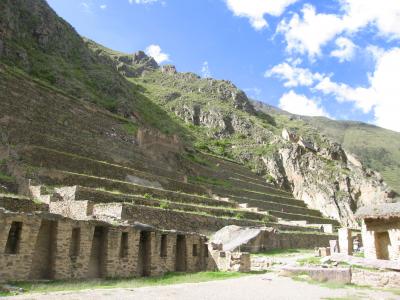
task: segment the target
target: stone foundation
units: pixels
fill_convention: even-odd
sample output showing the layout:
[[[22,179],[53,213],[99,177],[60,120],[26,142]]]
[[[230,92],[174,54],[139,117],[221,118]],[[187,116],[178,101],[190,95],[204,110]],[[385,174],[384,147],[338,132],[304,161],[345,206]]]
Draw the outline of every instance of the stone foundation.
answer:
[[[0,277],[3,281],[52,279],[57,280],[85,278],[150,276],[160,275],[177,270],[177,261],[184,261],[182,271],[193,272],[208,270],[215,270],[215,264],[209,255],[206,246],[206,237],[198,234],[181,233],[168,231],[161,231],[145,225],[114,225],[99,221],[79,221],[48,213],[13,213],[0,209]],[[180,245],[181,250],[178,254],[177,247],[178,235],[185,241]],[[141,244],[143,235],[147,236],[146,247]]]

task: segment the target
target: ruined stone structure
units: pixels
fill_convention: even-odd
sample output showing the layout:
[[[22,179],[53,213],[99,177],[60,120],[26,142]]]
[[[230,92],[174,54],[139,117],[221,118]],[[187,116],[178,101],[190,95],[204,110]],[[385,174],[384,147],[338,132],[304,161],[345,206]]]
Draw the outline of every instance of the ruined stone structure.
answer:
[[[215,269],[215,265],[208,253],[205,236],[193,233],[187,233],[172,231],[162,231],[150,226],[139,224],[131,225],[115,224],[94,220],[86,221],[76,220],[45,212],[17,213],[0,209],[0,280],[9,280],[69,279],[84,278],[154,276],[173,271],[186,272],[192,272]]]
[[[311,249],[317,247],[329,246],[329,242],[331,239],[337,237],[335,235],[323,234],[318,235],[305,232],[299,232],[294,235],[294,234],[268,227],[261,228],[241,227],[233,225],[224,228],[215,233],[211,239],[211,243],[220,244],[222,245],[221,251],[236,251],[254,253],[276,249],[282,249],[305,248]]]
[[[362,219],[362,236],[365,252],[365,258],[400,261],[400,203],[391,203],[375,206],[360,208],[357,213],[358,218]]]
[[[353,253],[353,244],[352,233],[351,229],[347,228],[341,228],[338,230],[339,244],[339,252],[343,254],[350,255],[354,254]]]

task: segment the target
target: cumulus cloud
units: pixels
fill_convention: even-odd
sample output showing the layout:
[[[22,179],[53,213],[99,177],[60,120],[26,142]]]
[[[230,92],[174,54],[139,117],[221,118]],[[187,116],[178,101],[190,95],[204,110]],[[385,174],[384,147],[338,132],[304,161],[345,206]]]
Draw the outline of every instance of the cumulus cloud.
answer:
[[[329,117],[329,114],[325,110],[319,103],[316,99],[310,99],[304,95],[298,94],[292,90],[282,96],[279,101],[279,108],[294,114],[304,115],[309,116],[322,116]]]
[[[400,86],[397,79],[400,78],[400,48],[394,48],[378,55],[374,73],[369,77],[369,87],[351,87],[345,84],[332,82],[330,78],[325,78],[314,88],[326,94],[333,94],[340,101],[354,102],[356,107],[360,109],[365,113],[373,112],[374,116],[374,120],[375,124],[382,127],[400,132],[400,123],[398,115],[400,111]]]
[[[341,62],[350,61],[353,57],[355,53],[356,47],[356,45],[349,39],[344,37],[340,37],[336,40],[335,44],[336,42],[337,49],[333,50],[330,54],[330,56],[338,58],[340,63]]]
[[[135,3],[136,4],[150,4],[161,1],[159,0],[129,0],[130,5],[131,4]]]
[[[333,94],[339,102],[354,102],[356,107],[366,113],[370,112],[374,105],[376,99],[374,95],[369,88],[361,87],[354,88],[346,84],[333,82],[329,77],[325,77],[322,81],[315,86],[315,90],[321,91],[325,94]]]
[[[102,4],[101,6],[100,4],[100,9],[104,10],[107,9],[107,5],[106,4]]]
[[[247,1],[239,0],[226,0],[227,5],[229,9],[233,12],[235,16],[244,17],[248,18],[251,24],[256,30],[260,30],[268,26],[267,21],[264,16],[266,15],[277,16],[281,16],[288,6],[298,1],[299,0],[245,0]]]
[[[163,52],[162,51],[161,47],[158,45],[153,44],[149,46],[148,46],[145,51],[147,55],[151,56],[152,57],[156,60],[157,63],[161,63],[169,61],[169,55]]]
[[[313,73],[308,69],[297,67],[291,65],[285,62],[275,66],[269,70],[265,72],[264,77],[276,77],[284,81],[284,86],[286,87],[309,86],[313,85],[317,81],[322,80],[323,77],[324,76],[318,73]]]
[[[211,71],[210,70],[208,61],[204,61],[202,65],[201,72],[203,78],[208,78],[212,77]]]
[[[342,34],[352,34],[368,26],[373,26],[376,30],[378,35],[385,36],[391,39],[396,39],[400,38],[400,1],[392,0],[383,0],[379,1],[373,0],[340,0],[342,14],[331,14],[317,13],[315,7],[309,4],[305,4],[300,14],[294,14],[290,20],[282,20],[277,28],[277,32],[284,35],[287,45],[287,50],[291,52],[297,52],[303,54],[307,54],[312,58],[321,54],[321,48],[338,36]]]
[[[336,36],[339,32],[343,30],[343,26],[339,17],[335,15],[327,14],[320,14],[316,13],[315,7],[306,3],[301,11],[302,13],[302,18],[298,13],[294,14],[290,20],[282,20],[277,28],[277,33],[284,34],[287,45],[287,50],[290,52],[297,52],[303,54],[307,53],[311,57],[321,54],[321,47],[327,43]]]
[[[299,87],[297,86],[309,87],[312,92],[319,92],[325,95],[333,96],[338,103],[343,102],[353,103],[355,108],[366,114],[371,113],[374,117],[374,123],[379,126],[396,131],[400,131],[400,123],[398,115],[400,111],[400,86],[397,79],[400,78],[400,47],[393,48],[386,51],[375,46],[371,46],[366,49],[367,52],[374,53],[375,67],[374,72],[369,75],[367,86],[351,86],[347,84],[333,81],[330,75],[314,73],[311,70],[290,65],[286,62],[278,65],[266,72],[266,76],[275,76],[285,81],[284,85],[287,87]],[[280,107],[293,113],[309,115],[328,115],[318,102],[301,95],[296,94],[293,90],[282,96],[280,103]]]

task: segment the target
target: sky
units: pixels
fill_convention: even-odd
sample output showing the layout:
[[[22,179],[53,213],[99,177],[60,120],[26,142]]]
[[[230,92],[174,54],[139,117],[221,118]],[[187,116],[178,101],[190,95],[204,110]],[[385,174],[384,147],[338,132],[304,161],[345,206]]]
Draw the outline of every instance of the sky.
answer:
[[[144,50],[161,64],[174,64],[180,72],[193,72],[205,77],[229,80],[246,92],[249,97],[279,107],[292,113],[314,116],[325,116],[332,119],[362,121],[400,132],[400,0],[192,0],[47,0],[51,7],[76,29],[78,33],[110,48],[128,53]]]

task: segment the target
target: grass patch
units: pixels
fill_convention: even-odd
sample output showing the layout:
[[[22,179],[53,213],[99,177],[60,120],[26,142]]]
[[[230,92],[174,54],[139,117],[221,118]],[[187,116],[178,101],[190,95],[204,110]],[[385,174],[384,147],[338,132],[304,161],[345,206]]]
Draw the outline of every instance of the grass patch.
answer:
[[[15,180],[15,178],[4,173],[0,172],[0,181],[7,182],[14,182]]]
[[[225,188],[231,188],[233,184],[228,181],[217,178],[212,177],[200,176],[190,176],[189,178],[189,182],[193,184],[199,183],[200,184],[208,184],[217,186],[221,186]]]
[[[272,249],[274,250],[270,250],[263,252],[255,254],[251,254],[254,256],[260,256],[275,257],[279,256],[280,257],[287,257],[294,256],[300,254],[310,254],[314,251],[313,250],[307,249]]]
[[[129,122],[125,124],[124,123],[123,128],[124,130],[127,134],[132,135],[136,135],[139,127],[137,124],[134,124],[130,122]]]
[[[352,254],[354,255],[352,256],[364,258],[365,257],[364,252],[357,252]]]
[[[321,258],[319,257],[306,257],[308,258],[304,258],[297,260],[297,262],[300,266],[311,265],[319,265],[321,262]]]
[[[38,293],[64,291],[76,291],[88,289],[101,289],[124,288],[137,288],[149,286],[157,286],[187,283],[196,283],[209,281],[230,279],[250,275],[237,272],[200,272],[198,273],[189,274],[183,273],[168,273],[161,277],[122,279],[105,279],[89,280],[85,281],[81,280],[67,281],[53,281],[36,283],[30,282],[20,282],[12,283],[13,286],[19,287],[24,289],[26,293]],[[2,292],[1,296],[8,296],[12,294]]]

